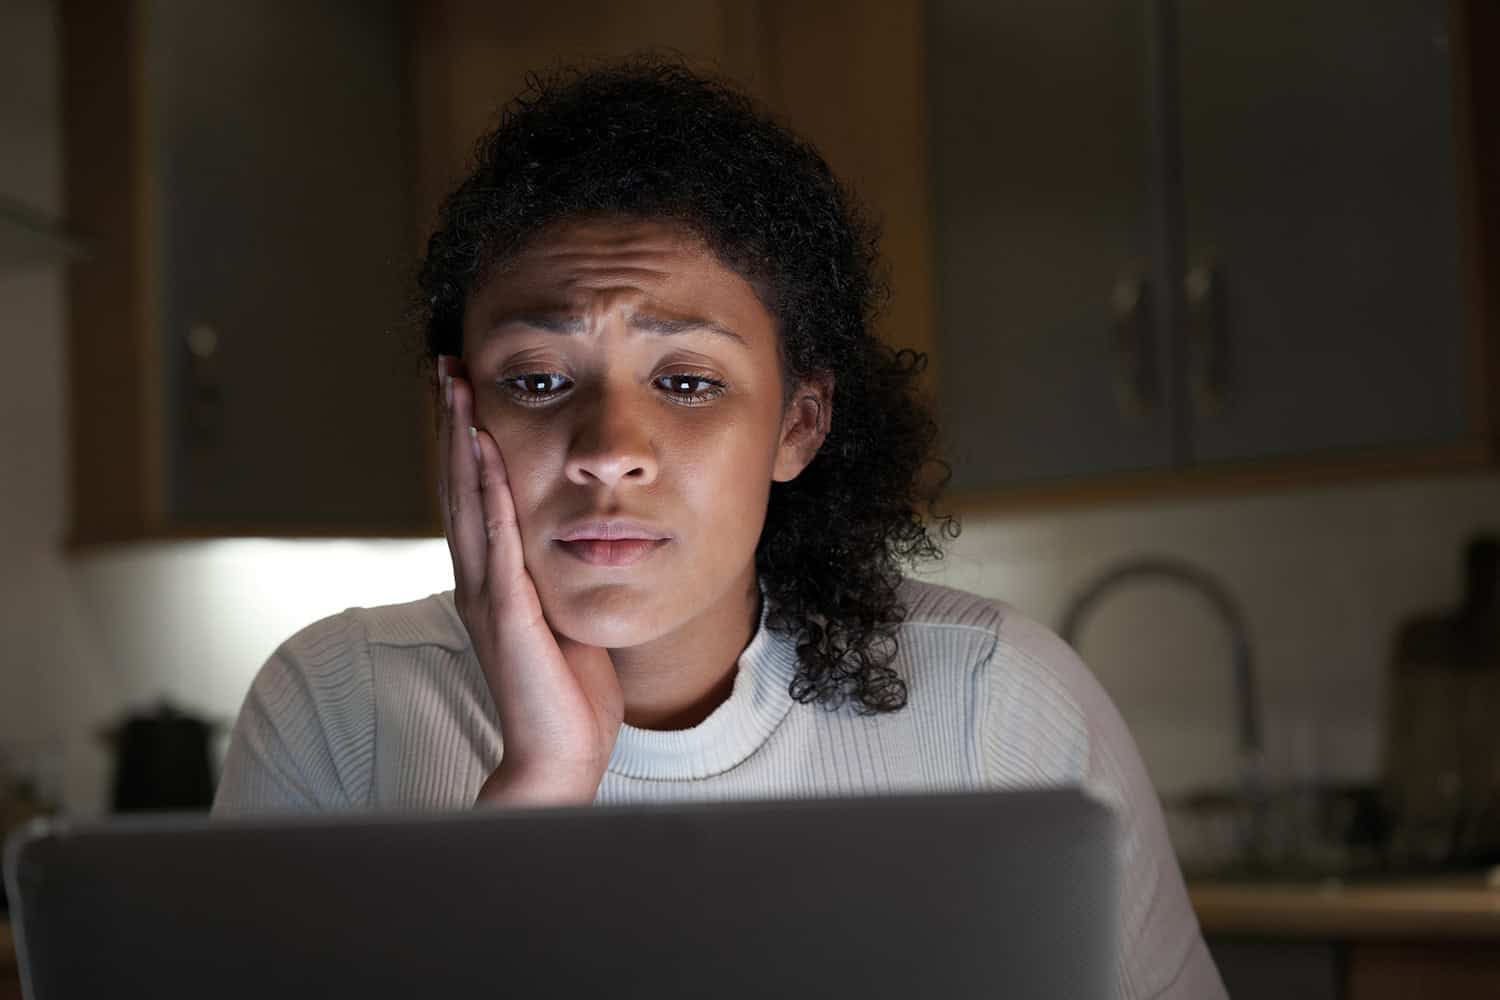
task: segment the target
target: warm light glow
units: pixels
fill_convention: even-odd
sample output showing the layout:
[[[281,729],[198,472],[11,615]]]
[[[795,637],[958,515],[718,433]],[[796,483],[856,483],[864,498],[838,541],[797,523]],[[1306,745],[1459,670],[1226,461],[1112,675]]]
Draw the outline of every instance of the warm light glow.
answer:
[[[98,680],[115,690],[111,700],[131,707],[166,695],[195,708],[233,715],[255,672],[279,644],[310,623],[349,608],[408,602],[452,587],[452,565],[444,540],[315,540],[231,539],[131,547],[81,558],[73,568],[81,600],[79,627],[87,637],[98,636]]]

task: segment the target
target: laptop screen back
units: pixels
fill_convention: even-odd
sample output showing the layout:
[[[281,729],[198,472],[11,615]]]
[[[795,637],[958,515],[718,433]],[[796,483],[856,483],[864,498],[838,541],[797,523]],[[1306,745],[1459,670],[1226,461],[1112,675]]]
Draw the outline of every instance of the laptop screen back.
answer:
[[[133,818],[86,826],[37,825],[8,843],[6,870],[23,977],[34,1000],[100,996],[215,997],[357,996],[367,998],[488,994],[509,996],[1070,998],[1106,997],[1112,992],[1117,881],[1111,812],[1080,793],[1066,790],[441,813],[353,813],[227,821],[179,817]]]

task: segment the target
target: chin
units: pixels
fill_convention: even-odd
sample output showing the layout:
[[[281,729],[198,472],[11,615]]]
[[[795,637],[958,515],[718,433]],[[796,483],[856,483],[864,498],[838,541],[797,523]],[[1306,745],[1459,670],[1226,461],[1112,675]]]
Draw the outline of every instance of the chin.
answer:
[[[658,588],[646,588],[625,582],[544,591],[540,596],[548,623],[557,633],[582,644],[607,648],[625,648],[642,645],[662,637],[680,625],[682,603],[673,601]],[[675,606],[677,614],[670,613]]]

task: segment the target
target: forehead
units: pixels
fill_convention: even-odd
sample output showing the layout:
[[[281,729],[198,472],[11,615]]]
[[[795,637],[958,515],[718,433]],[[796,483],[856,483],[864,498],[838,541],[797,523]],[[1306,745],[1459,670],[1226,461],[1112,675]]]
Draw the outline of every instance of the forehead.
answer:
[[[624,219],[587,219],[556,224],[537,233],[514,256],[492,271],[471,296],[465,319],[466,332],[478,333],[492,326],[495,319],[517,310],[582,317],[618,309],[637,311],[644,309],[665,316],[698,316],[722,324],[748,338],[774,333],[774,324],[750,282],[725,265],[697,234],[684,225],[668,221]]]

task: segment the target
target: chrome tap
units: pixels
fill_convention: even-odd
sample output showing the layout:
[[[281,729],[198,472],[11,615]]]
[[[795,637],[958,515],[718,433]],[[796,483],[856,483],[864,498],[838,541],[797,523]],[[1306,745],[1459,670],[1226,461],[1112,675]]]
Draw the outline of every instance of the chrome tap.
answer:
[[[1204,570],[1183,561],[1158,557],[1135,558],[1113,567],[1082,589],[1067,605],[1058,634],[1072,646],[1087,615],[1108,592],[1125,583],[1145,579],[1163,579],[1186,584],[1206,598],[1229,629],[1232,645],[1232,668],[1234,680],[1238,777],[1242,793],[1251,805],[1250,823],[1243,833],[1242,849],[1246,857],[1254,858],[1263,842],[1266,791],[1263,779],[1262,737],[1257,688],[1248,629],[1240,608],[1225,586]]]

